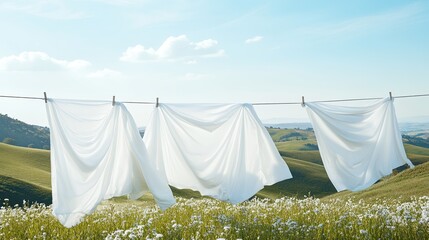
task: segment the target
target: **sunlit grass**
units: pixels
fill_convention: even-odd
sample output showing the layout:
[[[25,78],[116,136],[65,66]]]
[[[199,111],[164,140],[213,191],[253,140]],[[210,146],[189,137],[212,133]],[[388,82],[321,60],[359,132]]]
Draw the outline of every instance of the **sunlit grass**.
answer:
[[[263,199],[254,199],[237,205],[233,205],[210,199],[188,199],[178,198],[178,203],[163,213],[155,206],[141,206],[121,204],[104,204],[94,213],[88,216],[78,225],[69,229],[64,227],[52,216],[50,208],[43,205],[34,205],[21,208],[16,207],[2,207],[0,211],[0,239],[157,239],[381,239],[429,239],[429,197],[425,196],[404,202],[399,199],[384,200],[380,199],[371,202],[335,199],[324,201],[313,198],[298,199],[294,198],[284,198],[275,200]]]

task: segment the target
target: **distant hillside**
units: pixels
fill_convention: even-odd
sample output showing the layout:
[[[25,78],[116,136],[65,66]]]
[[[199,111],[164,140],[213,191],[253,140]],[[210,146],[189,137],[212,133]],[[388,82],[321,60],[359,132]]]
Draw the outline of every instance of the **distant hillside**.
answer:
[[[394,175],[386,177],[368,189],[358,192],[343,191],[326,197],[326,199],[337,198],[350,198],[370,200],[378,198],[392,198],[399,199],[400,197],[405,200],[408,200],[412,197],[429,196],[429,162],[417,166],[413,169],[408,169]]]
[[[325,197],[337,193],[329,179],[324,168],[317,146],[317,142],[311,129],[304,130],[296,129],[281,129],[269,128],[268,130],[276,145],[281,155],[288,165],[293,175],[293,179],[283,181],[263,189],[257,195],[261,197],[276,198],[284,196],[293,196],[302,197],[305,195],[310,195],[318,197]],[[35,201],[49,203],[51,202],[50,193],[50,170],[49,151],[15,146],[0,143],[0,199],[8,198],[11,199],[11,203],[21,203],[23,198]],[[422,165],[429,162],[429,148],[410,144],[415,142],[413,137],[408,139],[404,139],[407,155],[415,165]],[[199,198],[200,193],[189,190],[180,190],[173,188],[174,195],[177,196]],[[414,188],[422,194],[429,194],[424,192],[426,188]],[[149,195],[142,198],[146,200],[151,199]],[[407,185],[403,188],[411,187],[413,185]],[[122,201],[121,197],[115,201]],[[395,171],[399,171],[406,168],[402,168]],[[397,183],[398,187],[402,184]]]
[[[16,204],[22,205],[24,200],[29,203],[39,202],[40,203],[50,204],[52,201],[52,195],[50,190],[46,189],[30,183],[13,178],[4,176],[0,176],[0,203],[2,203],[7,199],[8,205],[12,206]]]
[[[399,122],[399,128],[401,132],[407,134],[408,136],[408,132],[417,131],[424,131],[428,133],[429,131],[429,121],[426,117],[424,122]],[[312,124],[309,122],[291,122],[287,123],[264,123],[264,124],[267,128],[288,129],[312,129]]]
[[[51,203],[51,195],[50,168],[49,151],[15,146],[0,143],[0,195],[1,203],[5,197],[9,199],[11,204],[21,204],[23,199],[27,200],[47,203]]]
[[[284,158],[290,169],[293,176],[293,178],[275,184],[271,186],[267,186],[256,194],[260,197],[266,197],[274,199],[286,196],[302,197],[305,195],[309,196],[322,197],[335,193],[336,191],[329,179],[322,165],[316,164],[303,160],[288,158]]]
[[[30,125],[16,119],[11,118],[7,115],[0,114],[0,141],[5,143],[14,145],[34,148],[45,149],[50,149],[50,144],[49,129],[46,127],[42,127],[34,125]]]

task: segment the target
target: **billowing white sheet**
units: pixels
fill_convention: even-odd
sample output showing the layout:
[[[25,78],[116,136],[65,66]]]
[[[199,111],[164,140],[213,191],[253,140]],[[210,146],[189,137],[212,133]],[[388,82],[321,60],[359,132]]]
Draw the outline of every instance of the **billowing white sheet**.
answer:
[[[150,190],[161,209],[165,209],[176,202],[163,174],[158,174],[156,168],[148,159],[146,149],[133,119],[123,104],[117,103],[113,107],[111,102],[62,100],[48,99],[47,110],[51,136],[51,165],[52,181],[53,213],[65,227],[70,227],[79,223],[83,216],[92,212],[101,201],[116,196],[127,195],[131,198],[135,199],[139,197],[145,192]]]
[[[387,98],[368,106],[360,107],[351,107],[339,106],[323,103],[306,103],[307,111],[314,129],[323,163],[330,179],[335,187],[338,191],[347,190],[358,191],[369,187],[382,177],[391,174],[393,169],[405,164],[414,167],[406,155],[403,144],[397,121],[393,101]]]
[[[164,169],[170,185],[182,189],[191,189],[199,191],[202,195],[211,196],[215,198],[235,204],[243,201],[251,197],[265,185],[270,185],[282,180],[291,178],[292,176],[286,164],[280,155],[268,133],[258,118],[251,104],[159,104],[159,107],[154,109],[151,119],[145,131],[144,139],[150,158],[155,160],[159,169]]]

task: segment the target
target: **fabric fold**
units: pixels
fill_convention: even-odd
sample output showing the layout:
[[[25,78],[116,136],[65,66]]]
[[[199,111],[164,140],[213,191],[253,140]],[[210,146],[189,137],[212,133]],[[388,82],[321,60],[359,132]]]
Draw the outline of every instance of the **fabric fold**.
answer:
[[[79,223],[84,216],[94,211],[97,206],[102,200],[117,196],[127,195],[131,198],[136,199],[146,192],[150,191],[161,209],[165,209],[174,204],[175,200],[169,187],[167,181],[148,158],[147,152],[133,118],[123,104],[116,102],[114,106],[109,102],[48,99],[46,106],[50,126],[51,146],[51,173],[53,204],[53,213],[65,227],[71,227]]]
[[[347,190],[356,191],[362,190],[367,188],[383,177],[392,173],[393,169],[405,164],[414,167],[406,155],[396,117],[393,101],[388,98],[385,98],[370,105],[361,107],[351,107],[322,103],[309,102],[305,104],[310,119],[314,129],[323,163],[329,177],[337,191]]]
[[[148,150],[149,157],[154,160],[158,169],[164,171],[170,185],[182,189],[190,189],[198,191],[202,194],[233,203],[239,203],[251,197],[266,185],[271,185],[279,181],[292,178],[289,168],[281,157],[266,129],[260,121],[251,104],[160,104],[154,110],[144,136],[144,141]]]

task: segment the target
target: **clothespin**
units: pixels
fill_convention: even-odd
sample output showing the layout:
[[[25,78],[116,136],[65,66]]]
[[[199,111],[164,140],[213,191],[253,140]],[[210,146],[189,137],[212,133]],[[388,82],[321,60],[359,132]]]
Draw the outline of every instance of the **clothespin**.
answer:
[[[302,106],[305,106],[304,96],[302,96]]]
[[[389,92],[390,100],[393,100],[392,93],[393,92]]]
[[[46,104],[47,102],[47,95],[45,91],[44,93],[44,100]]]
[[[159,98],[157,96],[156,101],[156,107],[160,106],[159,105]]]
[[[113,96],[112,105],[113,107],[115,104],[115,96]]]

